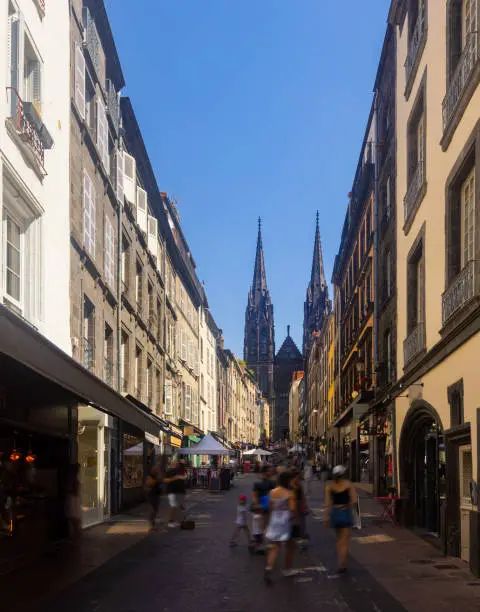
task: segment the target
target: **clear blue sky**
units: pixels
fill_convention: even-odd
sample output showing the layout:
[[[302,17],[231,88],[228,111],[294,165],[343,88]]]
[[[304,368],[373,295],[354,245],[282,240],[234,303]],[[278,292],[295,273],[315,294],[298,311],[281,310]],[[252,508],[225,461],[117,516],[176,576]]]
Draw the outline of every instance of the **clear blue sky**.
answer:
[[[336,251],[372,98],[372,91],[386,25],[389,0],[328,2],[324,0],[135,0],[105,0],[127,83],[125,93],[131,97],[160,187],[178,199],[182,225],[196,261],[199,279],[204,281],[214,319],[224,332],[226,346],[242,356],[245,306],[253,272],[258,216],[262,217],[267,279],[275,311],[277,351],[284,339],[287,323],[292,325],[292,335],[301,348],[304,297],[311,267],[316,209],[319,213],[326,275],[329,282]]]

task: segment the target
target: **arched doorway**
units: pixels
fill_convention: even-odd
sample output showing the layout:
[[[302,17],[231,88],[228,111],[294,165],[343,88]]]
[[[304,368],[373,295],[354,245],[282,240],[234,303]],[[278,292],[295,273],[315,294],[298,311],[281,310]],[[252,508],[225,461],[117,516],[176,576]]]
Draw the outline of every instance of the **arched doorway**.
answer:
[[[407,497],[405,511],[405,519],[408,525],[431,533],[440,534],[441,530],[441,501],[444,496],[445,458],[445,448],[443,430],[440,417],[433,407],[423,401],[415,401],[406,415],[402,429],[399,452],[401,488],[402,497]]]

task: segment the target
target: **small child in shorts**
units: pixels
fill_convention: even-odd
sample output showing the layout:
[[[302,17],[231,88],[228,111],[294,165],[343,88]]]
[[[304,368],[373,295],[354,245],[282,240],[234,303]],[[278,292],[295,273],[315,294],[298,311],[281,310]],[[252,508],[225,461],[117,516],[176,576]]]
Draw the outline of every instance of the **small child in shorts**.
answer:
[[[261,506],[257,505],[252,507],[252,524],[253,546],[253,552],[258,552],[256,553],[264,552],[264,527],[265,523],[264,516],[264,512]]]
[[[247,498],[244,494],[239,497],[239,502],[237,508],[237,514],[235,522],[235,526],[230,542],[230,546],[235,547],[237,544],[238,537],[241,532],[245,533],[249,545],[251,544],[250,531],[248,526],[247,517],[248,513],[247,502]]]

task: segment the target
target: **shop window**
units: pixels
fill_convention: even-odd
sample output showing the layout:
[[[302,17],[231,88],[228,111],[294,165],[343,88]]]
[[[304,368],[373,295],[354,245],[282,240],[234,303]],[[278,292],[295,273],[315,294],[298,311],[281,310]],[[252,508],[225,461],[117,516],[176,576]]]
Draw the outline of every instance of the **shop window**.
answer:
[[[138,437],[124,432],[123,441],[123,488],[128,489],[142,487],[144,478],[144,441]]]

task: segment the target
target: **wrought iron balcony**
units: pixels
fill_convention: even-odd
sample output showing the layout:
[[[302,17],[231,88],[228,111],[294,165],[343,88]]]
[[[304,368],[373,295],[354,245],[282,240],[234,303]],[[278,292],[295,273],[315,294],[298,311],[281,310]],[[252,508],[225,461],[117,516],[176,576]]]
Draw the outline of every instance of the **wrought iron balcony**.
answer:
[[[107,106],[107,111],[110,117],[117,134],[119,130],[120,116],[120,108],[119,97],[111,80],[107,78],[106,84]]]
[[[476,295],[480,295],[479,287],[475,277],[475,261],[472,260],[463,268],[447,289],[442,296],[442,318],[443,326],[459,310]]]
[[[414,70],[417,64],[426,32],[425,10],[422,2],[422,5],[420,9],[409,46],[407,57],[405,63],[405,72],[407,87]]]
[[[421,159],[418,163],[416,168],[411,177],[407,192],[404,199],[404,220],[406,224],[411,216],[415,208],[416,202],[420,192],[425,182],[425,162]]]
[[[36,107],[33,102],[24,102],[20,97],[17,90],[12,87],[7,87],[7,93],[10,98],[10,113],[9,124],[20,141],[28,145],[28,149],[33,159],[39,167],[42,172],[45,173],[44,160],[44,150],[53,147],[53,140],[44,124]]]
[[[112,360],[106,357],[104,359],[104,382],[113,387],[114,385],[114,365]]]
[[[406,338],[403,345],[404,353],[404,364],[407,364],[426,347],[426,338],[425,327],[424,323],[418,323],[417,325]]]
[[[97,73],[97,77],[99,75],[100,61],[100,41],[95,23],[88,8],[84,7],[83,12],[84,38],[85,45],[93,65]]]
[[[466,43],[450,83],[442,105],[443,115],[443,126],[445,131],[455,111],[463,93],[468,83],[474,68],[479,58],[478,45],[478,32],[473,32],[468,34]]]
[[[95,347],[93,339],[84,338],[83,343],[83,364],[88,370],[93,371],[95,364]]]

